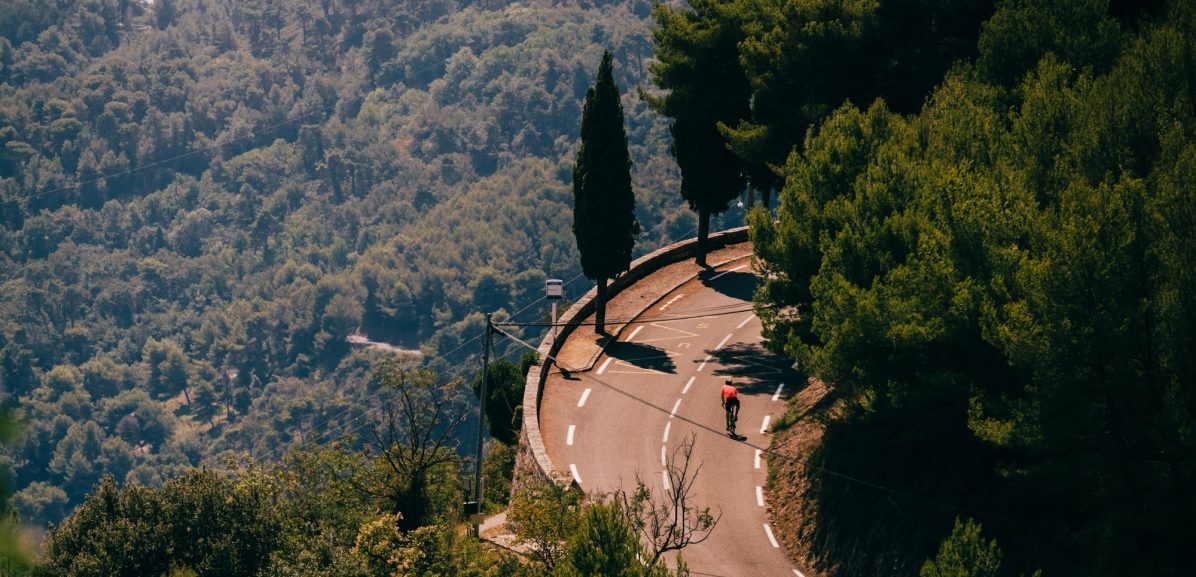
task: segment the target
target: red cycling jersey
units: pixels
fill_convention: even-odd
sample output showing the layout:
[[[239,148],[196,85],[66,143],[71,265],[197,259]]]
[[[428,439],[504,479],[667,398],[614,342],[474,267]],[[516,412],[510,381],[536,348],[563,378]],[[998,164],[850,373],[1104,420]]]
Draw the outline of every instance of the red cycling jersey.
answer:
[[[729,399],[733,398],[737,400],[737,389],[733,385],[727,384],[723,384],[721,395],[724,403]]]

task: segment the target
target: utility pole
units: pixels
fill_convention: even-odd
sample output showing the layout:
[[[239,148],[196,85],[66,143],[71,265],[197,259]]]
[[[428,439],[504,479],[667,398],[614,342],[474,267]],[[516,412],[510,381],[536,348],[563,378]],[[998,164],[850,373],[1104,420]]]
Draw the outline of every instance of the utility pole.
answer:
[[[482,375],[479,399],[479,418],[477,438],[477,446],[474,476],[474,499],[477,508],[476,515],[480,517],[482,513],[483,498],[482,475],[483,447],[485,426],[485,409],[487,397],[488,377],[488,368],[491,345],[492,324],[491,313],[485,313],[485,326]],[[480,535],[480,520],[474,523],[475,536]]]

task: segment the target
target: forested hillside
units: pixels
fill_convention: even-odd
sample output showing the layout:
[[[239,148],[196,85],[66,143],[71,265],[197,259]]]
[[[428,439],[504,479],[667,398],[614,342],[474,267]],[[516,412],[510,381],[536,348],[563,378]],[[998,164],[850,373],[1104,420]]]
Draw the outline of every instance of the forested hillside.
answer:
[[[353,432],[368,405],[370,359],[344,340],[353,333],[424,352],[429,363],[453,375],[475,372],[483,312],[520,310],[541,298],[545,277],[574,279],[580,271],[570,227],[570,175],[583,97],[605,48],[614,54],[616,83],[622,86],[641,234],[636,251],[650,250],[693,230],[696,220],[680,203],[665,121],[635,95],[652,52],[649,2],[581,2],[273,0],[3,0],[0,7],[0,389],[23,423],[23,435],[4,459],[15,475],[16,504],[26,522],[59,521],[103,475],[154,485],[222,452],[246,451],[268,460],[304,434]],[[575,297],[587,290],[583,278],[568,288]],[[533,305],[521,318],[533,321],[544,309]]]

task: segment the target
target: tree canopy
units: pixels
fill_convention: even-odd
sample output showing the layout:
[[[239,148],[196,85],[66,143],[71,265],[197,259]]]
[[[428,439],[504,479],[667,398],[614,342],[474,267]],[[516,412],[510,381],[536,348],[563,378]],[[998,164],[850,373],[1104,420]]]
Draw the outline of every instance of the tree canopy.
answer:
[[[381,354],[346,342],[350,334],[425,354],[425,364],[466,379],[477,371],[482,310],[504,316],[537,303],[546,277],[573,279],[570,294],[585,294],[575,241],[569,230],[571,172],[584,96],[603,51],[610,49],[619,85],[641,85],[651,50],[649,1],[557,5],[553,2],[277,0],[68,0],[52,3],[6,0],[0,8],[0,378],[5,404],[27,425],[11,446],[14,498],[26,523],[58,522],[106,472],[122,482],[160,483],[207,459],[247,451],[263,460],[278,458],[288,444],[360,421],[371,386],[369,368]],[[696,222],[674,195],[677,168],[668,158],[668,127],[641,99],[624,97],[627,153],[637,163],[630,185],[640,194],[635,216],[647,226],[635,251],[651,251],[691,232]],[[530,306],[518,320],[536,322],[546,307]],[[513,353],[503,341],[496,354]]]
[[[1186,572],[1187,521],[1196,510],[1192,493],[1196,379],[1189,362],[1195,341],[1187,321],[1196,305],[1185,286],[1191,269],[1193,190],[1185,179],[1196,121],[1188,96],[1193,64],[1194,11],[1183,1],[1128,19],[1104,2],[1002,2],[981,30],[976,61],[960,64],[942,80],[916,115],[904,116],[880,100],[863,107],[846,102],[808,134],[802,151],[788,158],[778,220],[761,211],[752,216],[752,236],[767,279],[757,294],[770,344],[793,356],[804,370],[823,379],[847,408],[831,424],[815,460],[826,469],[882,484],[897,496],[874,493],[837,478],[811,473],[823,503],[835,503],[818,516],[827,533],[814,532],[815,549],[837,561],[831,546],[876,550],[876,554],[842,561],[845,574],[915,571],[961,512],[973,517],[1002,544],[1005,572],[1057,574],[1177,575]],[[896,511],[920,511],[924,524],[877,538],[849,528],[860,514],[876,519],[877,504],[898,502]]]

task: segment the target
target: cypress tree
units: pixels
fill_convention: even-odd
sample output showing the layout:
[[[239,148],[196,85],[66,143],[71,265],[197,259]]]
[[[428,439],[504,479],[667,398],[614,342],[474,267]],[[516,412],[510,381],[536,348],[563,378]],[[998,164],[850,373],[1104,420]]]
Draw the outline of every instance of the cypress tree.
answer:
[[[584,274],[597,284],[596,331],[604,333],[607,281],[629,268],[636,235],[641,231],[634,215],[635,200],[631,184],[629,155],[619,91],[613,80],[611,55],[607,50],[603,56],[595,83],[586,93],[580,132],[580,144],[573,173],[574,209],[573,228]]]
[[[653,13],[657,26],[653,31],[658,62],[650,69],[654,83],[669,92],[662,96],[646,96],[653,108],[673,120],[670,129],[673,139],[671,149],[682,175],[680,192],[690,208],[698,213],[698,253],[695,262],[705,267],[710,216],[728,210],[730,201],[743,191],[747,183],[746,164],[729,149],[727,140],[720,131],[720,126],[734,126],[749,116],[750,85],[738,58],[738,44],[743,36],[728,11],[727,2],[716,0],[692,0],[687,8],[679,8],[663,3],[657,4]]]

